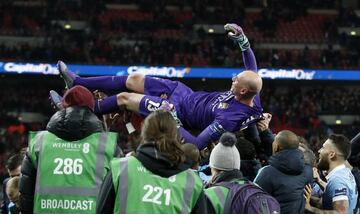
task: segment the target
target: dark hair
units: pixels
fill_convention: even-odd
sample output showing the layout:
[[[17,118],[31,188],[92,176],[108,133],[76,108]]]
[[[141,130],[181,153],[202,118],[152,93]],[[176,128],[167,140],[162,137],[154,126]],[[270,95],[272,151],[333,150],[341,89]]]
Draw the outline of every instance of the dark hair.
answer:
[[[351,145],[349,139],[343,135],[339,134],[331,134],[328,139],[330,139],[335,146],[343,155],[345,160],[349,158],[351,151]]]
[[[240,154],[242,160],[252,160],[256,158],[256,150],[254,144],[244,138],[238,138],[237,141],[236,146]]]
[[[182,149],[184,152],[185,156],[188,160],[192,162],[192,166],[196,165],[196,164],[200,163],[200,152],[198,148],[194,144],[186,143],[181,145]]]
[[[21,166],[24,156],[20,154],[14,154],[16,155],[12,155],[8,160],[6,164],[6,168],[10,171],[14,170],[20,166]]]
[[[142,127],[141,137],[143,142],[154,142],[157,150],[162,153],[175,165],[177,165],[184,161],[184,153],[181,147],[180,141],[178,136],[177,125],[175,121],[169,112],[161,110],[156,111],[147,116]]]

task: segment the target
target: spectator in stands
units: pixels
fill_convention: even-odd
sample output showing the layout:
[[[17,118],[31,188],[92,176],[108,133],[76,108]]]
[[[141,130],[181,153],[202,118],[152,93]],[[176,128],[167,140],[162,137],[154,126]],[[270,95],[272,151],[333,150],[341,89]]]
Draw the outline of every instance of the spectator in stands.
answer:
[[[344,135],[331,134],[319,151],[319,161],[317,165],[320,170],[326,170],[327,174],[326,178],[327,182],[324,192],[321,199],[311,198],[311,194],[312,190],[310,186],[306,186],[305,192],[306,200],[306,204],[305,208],[308,212],[315,213],[324,212],[322,211],[331,210],[340,213],[353,213],[356,207],[358,194],[355,179],[351,172],[345,165],[346,160],[349,156],[351,151],[351,146],[349,141]],[[316,207],[310,206],[310,199],[313,203]]]
[[[21,172],[21,165],[22,161],[24,158],[24,156],[20,154],[15,154],[9,158],[6,164],[6,167],[10,178],[4,180],[2,187],[3,187],[3,193],[0,213],[2,214],[6,214],[9,212],[8,207],[10,202],[8,196],[7,198],[6,190],[8,181],[12,178],[18,176],[20,176]]]
[[[29,148],[22,166],[22,176],[20,181],[21,205],[21,213],[29,213],[72,212],[76,213],[80,212],[95,213],[96,201],[102,181],[110,166],[110,161],[114,156],[117,157],[120,152],[116,145],[116,134],[104,132],[102,123],[93,112],[95,103],[91,92],[84,87],[78,86],[71,89],[66,92],[62,101],[63,109],[55,113],[47,124],[47,131],[43,131],[30,134]]]
[[[202,183],[198,175],[194,171],[189,169],[189,165],[184,163],[185,157],[179,141],[176,123],[169,112],[159,110],[152,113],[145,119],[141,133],[143,142],[137,150],[136,155],[114,160],[111,164],[111,170],[106,177],[98,198],[97,213],[207,213],[205,197]],[[154,197],[155,192],[161,197]]]
[[[14,176],[16,177],[13,177],[8,181],[6,189],[6,193],[10,201],[8,208],[9,214],[18,214],[19,212],[20,207],[19,190],[19,183],[20,177],[18,176]]]
[[[273,143],[273,156],[270,157],[269,162],[270,165],[260,169],[254,181],[257,184],[267,192],[277,199],[281,206],[281,213],[287,214],[288,213],[304,213],[304,204],[303,189],[307,183],[312,182],[312,177],[307,178],[304,168],[305,168],[304,158],[302,152],[298,149],[299,145],[298,137],[292,132],[287,130],[283,130],[277,134]]]

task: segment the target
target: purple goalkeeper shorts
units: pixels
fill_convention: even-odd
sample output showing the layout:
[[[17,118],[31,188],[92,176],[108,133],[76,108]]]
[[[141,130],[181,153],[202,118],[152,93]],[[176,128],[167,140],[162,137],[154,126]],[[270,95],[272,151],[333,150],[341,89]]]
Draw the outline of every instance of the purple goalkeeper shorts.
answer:
[[[141,100],[139,108],[139,112],[144,116],[146,116],[159,108],[164,100],[166,100],[170,103],[174,105],[178,116],[181,119],[182,102],[184,97],[192,93],[193,93],[192,89],[182,83],[178,81],[173,81],[166,79],[157,78],[151,77],[145,77],[144,90],[145,97]]]

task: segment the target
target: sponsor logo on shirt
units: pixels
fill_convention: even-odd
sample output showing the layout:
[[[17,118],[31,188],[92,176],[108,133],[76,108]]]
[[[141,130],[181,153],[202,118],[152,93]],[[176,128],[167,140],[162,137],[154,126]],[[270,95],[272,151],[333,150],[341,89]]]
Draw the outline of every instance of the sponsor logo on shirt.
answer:
[[[347,189],[345,188],[338,188],[340,189],[335,189],[335,195],[333,196],[347,195]]]
[[[218,108],[221,109],[227,109],[229,105],[228,103],[219,103]]]
[[[234,94],[230,91],[226,91],[228,92],[225,92],[219,95],[213,103],[211,104],[212,108],[212,112],[214,112],[215,109],[218,105],[220,109],[220,105],[219,104],[223,103],[233,98],[234,96]]]
[[[247,126],[251,123],[252,123],[261,119],[262,115],[253,115],[249,117],[247,119],[241,123],[240,131],[241,130],[242,130],[246,128],[247,128]]]

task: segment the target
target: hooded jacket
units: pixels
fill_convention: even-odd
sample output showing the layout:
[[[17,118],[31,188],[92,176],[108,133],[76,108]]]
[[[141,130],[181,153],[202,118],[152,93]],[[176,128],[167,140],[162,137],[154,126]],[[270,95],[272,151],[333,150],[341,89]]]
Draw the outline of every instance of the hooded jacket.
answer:
[[[84,138],[94,133],[104,131],[102,123],[90,109],[86,107],[82,107],[72,106],[59,111],[54,114],[51,118],[47,125],[47,131],[51,132],[60,138],[64,140],[71,141],[79,140]],[[27,153],[23,161],[21,170],[22,176],[20,182],[19,190],[21,194],[20,199],[22,207],[22,213],[33,213],[33,204],[35,188],[37,170],[34,164]],[[121,155],[121,151],[118,146],[114,156],[118,157]]]
[[[176,166],[173,165],[166,157],[156,150],[154,143],[145,143],[139,147],[135,156],[141,163],[145,168],[155,174],[159,175],[163,177],[169,177],[177,174],[187,169],[191,166],[189,162],[183,162]],[[104,180],[97,202],[97,213],[113,213],[116,194],[113,184],[111,171],[109,171]],[[205,194],[202,192],[199,197],[197,202],[191,213],[207,213],[207,204]]]
[[[284,150],[277,153],[270,157],[269,164],[271,164],[260,169],[254,181],[257,184],[267,192],[277,199],[281,207],[281,213],[284,214],[291,213],[291,214],[304,212],[304,199],[303,194],[305,185],[310,182],[312,178],[309,178],[305,170],[305,166],[303,154],[299,149],[291,149],[289,150]]]

